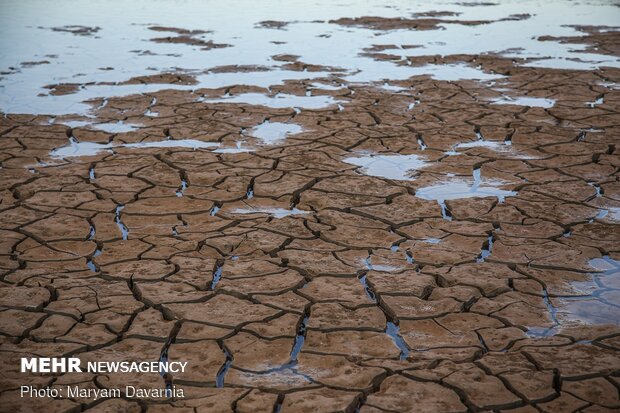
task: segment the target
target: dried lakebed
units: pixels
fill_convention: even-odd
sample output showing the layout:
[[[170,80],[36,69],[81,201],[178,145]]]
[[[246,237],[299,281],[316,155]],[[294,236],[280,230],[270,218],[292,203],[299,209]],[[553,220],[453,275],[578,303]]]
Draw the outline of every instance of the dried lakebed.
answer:
[[[156,10],[140,1],[122,6],[112,0],[106,9],[59,2],[66,15],[47,13],[49,3],[6,3],[14,18],[0,26],[3,50],[0,84],[0,274],[0,359],[5,367],[0,383],[0,411],[245,412],[611,412],[620,409],[620,174],[620,78],[617,25],[620,8],[605,2],[400,3],[358,2],[351,5],[247,3],[246,7],[190,1]],[[78,357],[84,361],[138,360],[188,362],[185,371],[165,374],[23,374],[17,361],[23,356]],[[120,396],[97,400],[85,397],[20,398],[20,386],[26,381],[37,388],[182,388],[183,398]]]

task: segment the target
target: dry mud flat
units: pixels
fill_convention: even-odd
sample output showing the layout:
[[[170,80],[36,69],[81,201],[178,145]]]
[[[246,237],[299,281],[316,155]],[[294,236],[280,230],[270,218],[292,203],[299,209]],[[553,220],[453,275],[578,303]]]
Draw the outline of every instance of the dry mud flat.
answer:
[[[72,128],[48,116],[6,114],[0,121],[1,259],[0,387],[1,411],[184,412],[470,412],[612,412],[620,409],[620,187],[619,178],[620,69],[580,71],[520,67],[500,56],[460,56],[409,59],[411,64],[469,64],[505,76],[493,82],[432,80],[428,75],[384,84],[344,85],[336,75],[321,81],[291,81],[268,89],[238,86],[215,90],[167,90],[97,102],[90,123],[109,125],[99,130],[82,124]],[[190,364],[184,374],[103,374],[25,375],[19,372],[18,358],[72,356],[85,360],[184,360]],[[19,386],[27,382],[35,386],[101,388],[173,386],[184,389],[184,399],[19,398]],[[596,36],[596,44],[617,55],[613,36]],[[264,95],[274,97],[263,105],[243,102]],[[156,41],[185,42],[194,32],[176,30],[184,39]],[[290,70],[309,69],[292,56]],[[289,96],[292,103],[277,107],[273,103]],[[375,49],[375,59],[394,58]]]

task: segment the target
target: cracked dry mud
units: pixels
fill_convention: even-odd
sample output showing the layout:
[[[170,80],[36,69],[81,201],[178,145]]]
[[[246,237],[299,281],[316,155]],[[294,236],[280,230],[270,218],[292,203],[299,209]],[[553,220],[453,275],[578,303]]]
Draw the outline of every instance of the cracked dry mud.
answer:
[[[120,134],[50,122],[49,116],[8,114],[0,120],[1,326],[0,355],[4,368],[0,378],[2,411],[295,412],[611,412],[620,409],[620,283],[620,172],[620,91],[620,69],[604,68],[589,72],[520,67],[500,56],[465,56],[430,58],[429,63],[467,62],[508,77],[500,82],[515,95],[555,100],[553,108],[490,104],[501,94],[478,81],[439,81],[424,75],[389,83],[399,91],[370,84],[353,84],[333,90],[312,89],[310,81],[291,81],[269,89],[241,86],[212,90],[168,90],[111,99],[95,108],[96,123],[142,125]],[[22,356],[71,356],[87,360],[188,360],[189,370],[173,376],[117,374],[28,375],[29,382],[40,387],[79,384],[84,387],[164,386],[168,383],[185,389],[184,399],[19,399],[18,389],[25,379],[14,360]],[[303,96],[307,92],[342,102],[325,108],[296,110],[238,103],[200,101],[199,97],[259,93]],[[370,157],[381,172],[399,163],[398,155],[412,156],[424,164],[394,180],[345,159]],[[298,124],[303,130],[266,144],[250,132],[264,122]],[[135,147],[130,144],[168,140],[215,142],[225,148]],[[108,145],[85,156],[52,156],[52,151],[66,146],[68,141]],[[155,41],[188,42],[196,32],[165,27],[151,29],[179,35]],[[279,29],[285,26],[275,21],[262,24]],[[146,76],[139,82],[158,82]]]

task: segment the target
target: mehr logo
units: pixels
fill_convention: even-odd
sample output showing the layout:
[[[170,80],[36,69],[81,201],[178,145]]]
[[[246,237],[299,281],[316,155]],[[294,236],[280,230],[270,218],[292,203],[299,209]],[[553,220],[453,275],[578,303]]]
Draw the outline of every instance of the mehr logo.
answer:
[[[82,372],[80,365],[80,358],[75,358],[21,358],[21,372],[46,373],[57,373],[78,372]]]
[[[71,357],[73,358],[21,358],[21,372],[44,373],[57,373],[80,372],[85,371],[94,373],[169,373],[185,372],[188,362],[186,361],[99,361],[88,361],[83,371],[81,367],[81,362],[79,358]]]

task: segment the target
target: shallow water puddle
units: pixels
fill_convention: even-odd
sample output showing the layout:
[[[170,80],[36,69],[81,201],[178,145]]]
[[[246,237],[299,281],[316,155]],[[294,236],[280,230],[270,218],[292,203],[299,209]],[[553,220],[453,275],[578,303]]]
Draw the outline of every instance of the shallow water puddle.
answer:
[[[586,102],[586,106],[590,108],[595,108],[595,107],[604,103],[604,98],[605,97],[601,96],[594,101],[590,102]]]
[[[361,260],[363,264],[368,270],[372,270],[382,272],[392,272],[397,271],[401,269],[401,267],[383,264],[372,264],[372,256],[368,256],[367,258]],[[398,250],[398,247],[394,250],[393,248],[392,251],[395,252]]]
[[[416,155],[386,155],[369,154],[345,158],[344,162],[361,167],[361,172],[367,175],[398,180],[414,180],[414,171],[422,168],[428,164],[426,158]]]
[[[187,180],[185,178],[181,178],[181,183],[179,187],[175,193],[177,197],[183,197],[184,193],[188,186]]]
[[[228,154],[241,153],[254,152],[255,150],[254,148],[246,147],[242,147],[245,142],[241,141],[239,141],[235,143],[235,147],[218,148],[218,149],[213,150],[214,153],[221,153]]]
[[[58,122],[71,128],[86,127],[110,133],[124,133],[134,131],[141,127],[137,125],[128,124],[122,121],[111,123],[92,123],[88,121],[78,121],[74,121]]]
[[[408,90],[410,89],[406,87],[396,86],[398,85],[392,85],[386,82],[380,88],[389,91],[396,92],[396,93]]]
[[[615,222],[620,222],[620,207],[611,207],[605,210],[607,211],[607,212],[605,216],[608,220],[617,221]]]
[[[214,205],[210,211],[209,214],[210,216],[214,216],[218,213],[222,206]]]
[[[117,225],[121,234],[123,240],[127,240],[128,238],[129,231],[125,224],[122,222],[121,217],[121,212],[124,208],[124,205],[118,205],[115,210],[115,222]]]
[[[510,145],[507,145],[503,142],[492,141],[484,140],[478,140],[474,141],[456,144],[454,149],[465,149],[482,147],[491,149],[497,151],[510,150]]]
[[[407,108],[408,110],[412,110],[415,106],[419,105],[422,102],[418,99],[415,99],[413,103],[408,104]]]
[[[309,316],[304,314],[302,319],[297,328],[295,340],[293,347],[291,351],[289,365],[296,365],[297,363],[298,356],[302,349],[305,342],[305,337],[306,335]]]
[[[505,190],[503,190],[496,187],[503,184],[502,182],[488,181],[484,184],[476,186],[466,181],[462,182],[449,182],[422,188],[416,191],[416,196],[423,199],[441,201],[468,198],[481,197],[486,197],[495,196],[501,201],[508,196],[515,196],[517,192]]]
[[[499,153],[504,157],[511,159],[536,159],[533,156],[514,147],[512,143],[512,135],[507,135],[503,141],[493,141],[484,139],[480,133],[476,131],[477,138],[476,140],[467,142],[462,142],[452,146],[451,150],[443,152],[445,156],[455,156],[460,155],[466,150],[474,148],[484,148]]]
[[[481,197],[497,197],[500,202],[504,201],[505,197],[516,196],[518,192],[501,189],[498,187],[507,183],[497,180],[482,180],[480,173],[480,169],[475,169],[473,173],[473,180],[456,180],[449,182],[445,182],[430,186],[421,188],[416,191],[416,196],[423,199],[430,200],[435,200],[441,203],[447,200]]]
[[[481,252],[478,257],[477,256],[476,262],[480,263],[485,262],[485,261],[492,253],[493,245],[495,238],[493,233],[487,237],[487,240],[482,247]]]
[[[96,129],[101,130],[105,132],[112,133],[124,133],[134,131],[140,127],[129,124],[127,124],[122,121],[119,121],[114,123],[103,123],[91,125]]]
[[[212,151],[215,153],[229,154],[242,153],[254,152],[256,150],[252,148],[237,147],[235,148],[220,148]]]
[[[307,80],[327,77],[330,76],[330,72],[320,71],[309,72],[305,71],[296,71],[280,69],[273,66],[266,66],[270,70],[250,71],[226,72],[207,72],[206,74],[195,76],[198,83],[194,88],[207,88],[218,89],[224,87],[236,85],[244,85],[268,88],[271,86],[283,84],[286,80]]]
[[[98,244],[97,248],[91,257],[87,258],[87,260],[86,264],[89,270],[93,272],[97,272],[98,268],[94,262],[93,259],[100,255],[101,255],[102,251],[101,246],[100,248]]]
[[[229,350],[222,344],[218,343],[221,349],[225,356],[225,361],[218,371],[216,377],[216,388],[220,388],[224,387],[225,376],[233,362],[233,357]]]
[[[400,351],[399,359],[402,361],[407,359],[409,355],[411,350],[404,339],[400,333],[400,329],[397,325],[392,322],[387,322],[385,333],[389,336]]]
[[[272,216],[277,219],[285,218],[286,217],[296,215],[303,215],[311,213],[308,211],[300,210],[296,208],[291,209],[277,208],[262,208],[258,207],[256,208],[237,208],[231,211],[232,213],[237,214],[252,214],[259,213],[268,214]]]
[[[207,103],[227,103],[244,104],[264,106],[272,108],[289,108],[318,109],[327,108],[333,105],[344,102],[333,98],[332,96],[299,96],[282,93],[278,93],[273,96],[269,96],[261,93],[243,93],[236,95],[226,96],[218,98],[205,98],[200,101]]]
[[[591,274],[592,280],[572,283],[574,288],[580,291],[589,292],[588,296],[560,298],[556,313],[560,323],[595,324],[620,324],[620,306],[617,301],[620,296],[620,262],[612,259],[608,256],[590,260],[589,265],[599,271]]]
[[[362,274],[358,276],[358,278],[364,289],[367,296],[371,301],[376,303],[376,295],[370,286],[368,285],[366,273],[362,273]]]
[[[221,279],[223,271],[223,262],[217,262],[212,275],[212,281],[209,287],[210,291],[214,291],[217,285]]]
[[[127,143],[121,143],[117,144],[113,143],[102,144],[90,142],[79,142],[74,138],[70,138],[69,144],[63,147],[55,149],[49,154],[55,158],[75,157],[84,156],[93,156],[104,152],[113,153],[113,150],[119,148],[135,148],[139,149],[158,148],[185,148],[194,149],[219,147],[219,143],[202,141],[190,139],[173,140],[173,139],[163,141],[151,142]]]
[[[303,131],[302,127],[296,124],[292,124],[279,122],[273,122],[265,121],[251,130],[250,135],[262,140],[265,144],[272,145],[281,141],[291,134],[297,134]]]
[[[313,84],[312,82],[309,88],[311,89],[315,89],[332,91],[341,90],[347,87],[343,84],[338,85],[334,85],[325,83],[318,82],[314,82]]]
[[[396,66],[387,62],[374,62],[371,64],[364,65],[363,69],[354,74],[345,77],[346,80],[353,83],[369,83],[381,78],[389,78],[395,80],[403,80],[415,76],[430,76],[433,80],[447,81],[470,80],[491,80],[503,78],[504,76],[497,74],[487,73],[482,70],[463,63],[445,64],[430,64],[419,66]],[[395,86],[392,87],[383,85],[382,89],[401,91],[405,89]]]
[[[514,97],[503,96],[502,98],[498,98],[491,101],[491,104],[504,105],[513,105],[534,107],[547,108],[552,108],[555,104],[555,100],[553,99],[523,96],[521,97]]]
[[[607,324],[618,325],[620,321],[620,307],[618,303],[620,296],[620,262],[607,256],[589,260],[589,265],[596,271],[590,274],[591,280],[572,282],[571,286],[580,295],[550,298],[545,294],[545,300],[554,326],[547,328],[533,327],[528,330],[529,335],[537,337],[546,337],[561,332],[561,328],[583,325],[602,325]]]
[[[363,271],[358,274],[358,278],[363,287],[367,297],[371,301],[378,304],[381,311],[385,314],[387,321],[384,333],[389,336],[393,343],[400,351],[399,360],[406,360],[409,355],[411,350],[401,335],[399,326],[392,321],[388,321],[391,319],[382,306],[378,303],[377,294],[369,284],[367,278],[367,272]],[[371,259],[372,255],[369,255],[366,259],[362,259],[362,261],[369,270],[382,271],[390,272],[399,268],[387,266],[373,266],[371,263]],[[387,267],[384,269],[380,269],[377,267]]]
[[[157,103],[157,99],[153,97],[148,108],[145,110],[144,115],[150,117],[157,117],[159,116],[159,112],[157,112],[151,111],[151,108]]]
[[[478,128],[476,128],[475,131],[476,140],[468,142],[459,143],[453,146],[451,150],[444,153],[448,156],[460,155],[460,153],[457,149],[484,148],[488,148],[495,151],[500,151],[506,149],[510,150],[511,141],[509,144],[505,141],[503,145],[499,142],[486,140]]]

